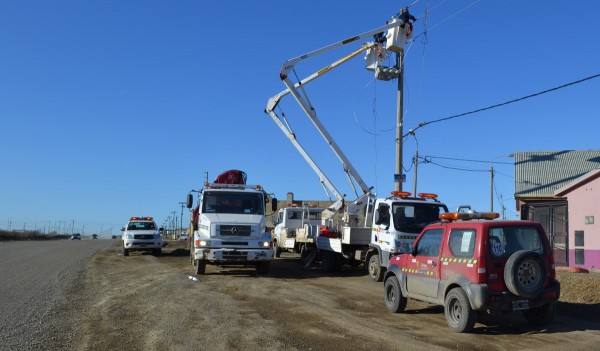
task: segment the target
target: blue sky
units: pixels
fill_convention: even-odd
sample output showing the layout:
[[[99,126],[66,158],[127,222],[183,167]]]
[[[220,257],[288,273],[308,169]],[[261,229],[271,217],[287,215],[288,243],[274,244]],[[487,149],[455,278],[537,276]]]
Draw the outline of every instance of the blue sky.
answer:
[[[179,218],[187,193],[227,169],[244,169],[251,184],[259,184],[282,200],[291,191],[297,199],[326,199],[318,178],[264,111],[268,99],[285,88],[278,76],[283,61],[378,27],[406,5],[417,19],[414,39],[405,52],[404,132],[428,122],[515,99],[600,73],[600,36],[595,26],[600,8],[598,1],[474,1],[470,0],[390,1],[211,1],[25,1],[0,2],[0,126],[0,229],[47,229],[60,224],[87,233],[117,234],[128,217],[138,215],[154,216],[160,226],[174,212]],[[513,165],[506,155],[519,151],[579,150],[598,149],[600,77],[520,102],[416,129],[420,159],[418,167],[418,192],[435,192],[451,209],[466,203],[481,211],[490,209],[490,161],[497,171],[495,179],[495,210],[504,203],[507,218],[515,218]],[[364,179],[378,194],[387,196],[392,189],[395,164],[396,82],[375,81],[360,57],[307,85],[307,93],[324,125]],[[302,144],[336,186],[351,199],[355,197],[336,158],[289,96],[280,104]],[[299,63],[295,72],[302,78],[357,48],[349,45]],[[407,180],[402,189],[412,191],[416,139],[410,136],[404,140],[403,160]]]

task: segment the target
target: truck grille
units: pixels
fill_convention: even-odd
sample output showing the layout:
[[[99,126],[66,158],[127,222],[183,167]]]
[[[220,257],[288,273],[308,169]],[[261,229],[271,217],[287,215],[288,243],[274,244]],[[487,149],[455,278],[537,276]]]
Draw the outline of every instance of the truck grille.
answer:
[[[246,237],[251,235],[251,226],[245,225],[219,225],[218,235],[223,236],[227,236]]]
[[[223,240],[222,245],[239,246],[248,246],[248,242],[244,241],[231,241],[233,242],[228,241],[224,241]]]
[[[153,234],[136,234],[135,236],[134,234],[134,239],[145,239],[147,240],[155,238]]]
[[[248,256],[244,253],[236,251],[228,251],[230,252],[225,252],[223,255],[223,259],[226,260],[245,260],[247,257]]]

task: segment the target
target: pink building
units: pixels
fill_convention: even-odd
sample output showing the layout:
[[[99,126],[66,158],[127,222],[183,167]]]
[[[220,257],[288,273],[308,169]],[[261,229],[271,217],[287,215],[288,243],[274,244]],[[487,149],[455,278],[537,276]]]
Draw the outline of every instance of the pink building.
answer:
[[[516,207],[523,219],[539,222],[544,228],[552,245],[556,265],[594,269],[600,269],[600,150],[559,150],[561,151],[517,152],[513,154],[515,164],[515,191]],[[594,223],[597,216],[598,223]]]
[[[583,176],[554,192],[555,197],[566,198],[568,205],[568,244],[569,266],[596,269],[600,269],[600,169],[589,172]],[[598,220],[594,219],[598,216]]]

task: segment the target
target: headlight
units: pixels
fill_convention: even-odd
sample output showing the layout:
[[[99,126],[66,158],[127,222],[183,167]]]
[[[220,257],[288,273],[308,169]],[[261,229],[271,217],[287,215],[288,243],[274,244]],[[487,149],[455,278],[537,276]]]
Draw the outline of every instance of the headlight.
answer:
[[[125,239],[132,239],[135,237],[131,234],[127,234],[125,237],[127,238]]]
[[[271,246],[271,242],[267,241],[264,242],[263,241],[261,246],[265,247],[269,247]]]
[[[199,241],[197,241],[197,247],[201,247],[210,246],[210,242],[209,241],[201,240]]]

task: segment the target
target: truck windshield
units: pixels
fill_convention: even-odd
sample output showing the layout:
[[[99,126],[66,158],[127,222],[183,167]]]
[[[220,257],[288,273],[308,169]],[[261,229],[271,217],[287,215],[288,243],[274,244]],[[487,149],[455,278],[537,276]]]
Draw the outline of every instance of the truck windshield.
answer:
[[[420,233],[425,226],[431,223],[439,221],[439,214],[442,213],[447,212],[445,205],[430,203],[412,203],[410,204],[398,202],[392,204],[392,212],[394,228],[398,231],[409,233]]]
[[[256,193],[222,192],[216,191],[211,191],[204,194],[202,202],[202,213],[209,213],[234,214],[245,214],[264,215],[263,202],[262,194]]]
[[[156,226],[154,222],[130,222],[127,228],[127,230],[155,230]]]

